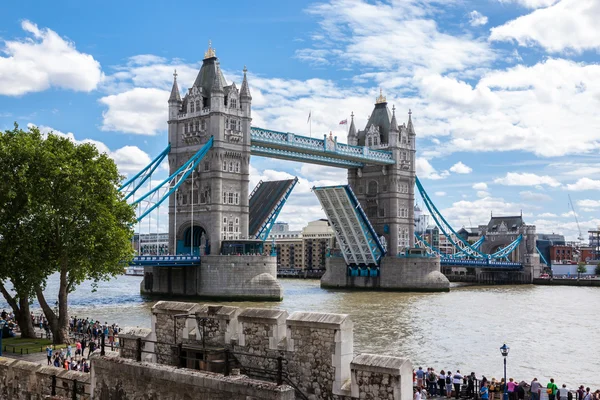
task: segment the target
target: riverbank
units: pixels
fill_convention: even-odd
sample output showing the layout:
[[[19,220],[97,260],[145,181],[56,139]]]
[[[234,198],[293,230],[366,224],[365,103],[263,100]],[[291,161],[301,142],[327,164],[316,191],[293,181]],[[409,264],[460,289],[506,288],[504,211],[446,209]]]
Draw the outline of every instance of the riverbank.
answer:
[[[552,286],[571,286],[594,287],[600,287],[600,279],[563,279],[559,278],[547,279],[542,279],[538,278],[533,280],[533,284],[537,285]]]

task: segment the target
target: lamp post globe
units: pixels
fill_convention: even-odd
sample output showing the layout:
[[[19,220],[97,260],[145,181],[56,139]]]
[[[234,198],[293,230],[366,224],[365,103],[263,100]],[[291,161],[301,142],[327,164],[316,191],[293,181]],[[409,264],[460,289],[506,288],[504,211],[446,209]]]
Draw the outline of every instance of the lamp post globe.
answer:
[[[504,359],[504,387],[503,400],[508,400],[508,391],[506,367],[507,363],[507,357],[509,353],[509,349],[511,349],[505,344],[499,348]]]

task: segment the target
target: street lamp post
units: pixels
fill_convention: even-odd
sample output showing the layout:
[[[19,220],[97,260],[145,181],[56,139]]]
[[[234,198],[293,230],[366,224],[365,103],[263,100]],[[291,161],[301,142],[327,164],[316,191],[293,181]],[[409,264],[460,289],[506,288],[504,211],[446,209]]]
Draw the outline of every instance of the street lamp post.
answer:
[[[503,400],[508,400],[508,390],[506,369],[507,361],[507,357],[509,352],[509,348],[506,344],[502,344],[504,345],[500,348],[501,353],[504,358],[504,387]]]

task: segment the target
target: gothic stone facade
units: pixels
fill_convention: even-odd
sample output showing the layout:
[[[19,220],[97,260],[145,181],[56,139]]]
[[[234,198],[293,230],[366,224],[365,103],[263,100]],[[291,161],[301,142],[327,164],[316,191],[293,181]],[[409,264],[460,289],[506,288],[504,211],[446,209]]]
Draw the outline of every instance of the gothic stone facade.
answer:
[[[353,168],[348,170],[348,181],[377,234],[384,237],[387,245],[388,254],[394,255],[414,245],[414,191],[416,172],[415,166],[416,138],[410,112],[407,124],[397,125],[395,111],[390,112],[385,98],[381,94],[377,99],[374,109],[367,123],[365,129],[357,132],[353,118],[348,132],[348,143],[352,145],[366,146],[375,149],[387,150],[392,152],[396,164],[389,166],[367,166],[363,168]]]
[[[169,154],[169,169],[172,174],[195,154],[212,136],[214,145],[195,170],[169,200],[169,229],[171,242],[169,246],[170,253],[190,253],[192,242],[196,253],[207,254],[219,254],[222,239],[245,239],[248,234],[249,201],[248,194],[250,151],[251,99],[245,69],[243,81],[239,90],[234,83],[228,85],[220,69],[218,60],[213,49],[209,47],[198,75],[193,85],[181,99],[176,77],[168,103],[169,111],[168,128],[171,150]]]

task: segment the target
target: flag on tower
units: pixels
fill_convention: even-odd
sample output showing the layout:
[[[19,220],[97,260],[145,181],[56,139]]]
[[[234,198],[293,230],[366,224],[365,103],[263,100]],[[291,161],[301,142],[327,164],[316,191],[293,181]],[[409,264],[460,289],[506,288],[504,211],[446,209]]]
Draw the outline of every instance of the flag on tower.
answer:
[[[307,123],[309,123],[311,119],[311,112],[310,110],[308,117]]]
[[[346,125],[348,121],[347,120],[347,119],[341,121],[340,120],[339,125]]]

